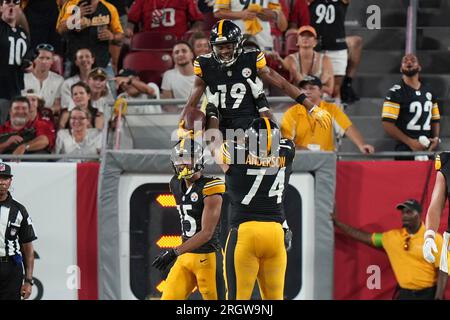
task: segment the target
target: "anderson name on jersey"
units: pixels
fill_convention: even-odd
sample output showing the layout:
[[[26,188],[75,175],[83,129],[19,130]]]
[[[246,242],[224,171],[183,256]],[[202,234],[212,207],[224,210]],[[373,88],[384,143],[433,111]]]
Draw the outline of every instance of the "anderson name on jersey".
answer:
[[[201,223],[204,206],[203,199],[212,195],[222,195],[225,191],[225,184],[220,178],[203,176],[194,182],[188,189],[183,179],[179,180],[176,175],[172,177],[169,185],[170,189],[174,196],[177,204],[177,209],[180,215],[182,231],[182,236],[183,242],[192,237],[202,229]],[[219,240],[219,233],[220,223],[219,221],[213,236],[209,241],[193,251],[193,253],[208,253],[217,251],[220,247]]]
[[[281,223],[284,221],[284,212],[282,200],[284,195],[285,188],[288,184],[290,175],[292,171],[292,165],[295,154],[295,144],[290,140],[281,138],[276,155],[265,158],[259,158],[254,156],[246,150],[243,164],[233,160],[235,159],[239,160],[240,146],[230,142],[225,142],[221,149],[224,162],[229,164],[229,168],[225,174],[225,179],[227,187],[227,192],[230,196],[232,208],[231,226],[236,227],[241,223],[248,221],[273,221]],[[232,158],[230,152],[235,153]]]
[[[255,81],[258,71],[266,66],[266,60],[263,52],[256,50],[244,50],[239,56],[234,64],[228,67],[222,65],[215,60],[211,53],[197,57],[194,63],[194,73],[202,79],[210,89],[212,93],[220,92],[219,108],[219,113],[223,119],[231,119],[239,117],[248,117],[255,118],[259,116],[250,87],[245,79],[249,78]]]

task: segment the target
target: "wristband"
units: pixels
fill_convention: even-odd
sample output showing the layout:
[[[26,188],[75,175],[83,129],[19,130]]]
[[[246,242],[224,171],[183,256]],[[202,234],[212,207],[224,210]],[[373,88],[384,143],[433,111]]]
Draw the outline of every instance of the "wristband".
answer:
[[[301,93],[300,95],[296,97],[295,101],[298,103],[303,105],[305,99],[307,98],[305,94]]]
[[[425,239],[430,236],[431,236],[432,239],[435,239],[435,231],[434,231],[430,229],[428,229],[424,234],[424,239]]]
[[[219,117],[218,110],[216,106],[212,103],[208,103],[205,109],[206,117],[207,119],[211,118],[215,118],[218,119]]]

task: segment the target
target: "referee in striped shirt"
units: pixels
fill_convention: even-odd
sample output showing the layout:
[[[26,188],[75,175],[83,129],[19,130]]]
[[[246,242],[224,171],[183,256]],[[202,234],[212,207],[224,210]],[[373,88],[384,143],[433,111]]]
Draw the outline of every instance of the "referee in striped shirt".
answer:
[[[12,179],[11,167],[4,163],[0,163],[0,300],[13,300],[28,299],[31,294],[33,282],[32,276],[34,263],[34,251],[32,242],[38,238],[35,235],[31,219],[27,211],[23,205],[13,199],[9,191]]]

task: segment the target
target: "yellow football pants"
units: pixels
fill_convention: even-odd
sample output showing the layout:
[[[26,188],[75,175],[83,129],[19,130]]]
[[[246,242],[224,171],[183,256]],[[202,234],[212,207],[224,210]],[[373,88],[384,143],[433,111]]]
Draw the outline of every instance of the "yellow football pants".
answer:
[[[204,300],[224,300],[225,296],[225,288],[223,276],[223,258],[221,250],[217,252],[207,253],[202,254],[198,253],[187,253],[179,256],[170,271],[166,280],[161,300],[186,300],[192,292],[196,285]]]
[[[282,300],[283,298],[285,276],[287,261],[287,256],[284,244],[284,233],[281,224],[276,222],[251,221],[240,224],[238,228],[231,229],[227,240],[224,266],[227,289],[227,300],[249,300],[251,296],[256,280],[258,280],[261,296],[263,300]]]

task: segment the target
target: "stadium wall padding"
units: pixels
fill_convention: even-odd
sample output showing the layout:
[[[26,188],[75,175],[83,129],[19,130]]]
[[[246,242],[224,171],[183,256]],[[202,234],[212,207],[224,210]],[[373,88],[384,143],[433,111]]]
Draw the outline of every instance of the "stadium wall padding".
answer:
[[[99,299],[112,300],[121,299],[121,285],[119,215],[118,209],[119,201],[119,182],[121,174],[130,173],[156,174],[173,173],[169,159],[169,150],[131,150],[129,151],[108,151],[104,154],[100,171],[98,199],[98,281]],[[333,299],[333,256],[334,240],[333,227],[330,218],[334,203],[336,164],[336,156],[332,153],[324,153],[297,152],[293,167],[293,172],[309,172],[315,176],[315,236],[314,261],[315,270],[314,299]],[[218,173],[218,167],[211,167],[206,169],[206,173]]]

